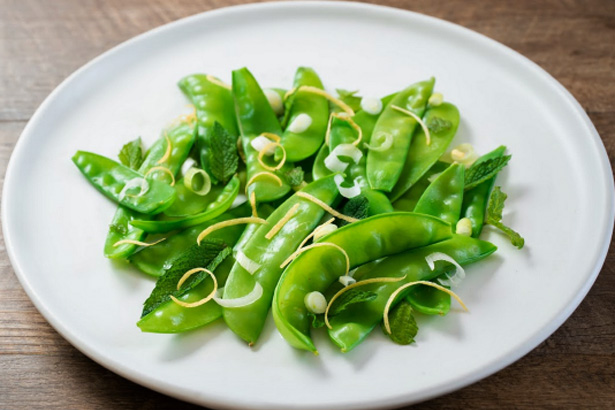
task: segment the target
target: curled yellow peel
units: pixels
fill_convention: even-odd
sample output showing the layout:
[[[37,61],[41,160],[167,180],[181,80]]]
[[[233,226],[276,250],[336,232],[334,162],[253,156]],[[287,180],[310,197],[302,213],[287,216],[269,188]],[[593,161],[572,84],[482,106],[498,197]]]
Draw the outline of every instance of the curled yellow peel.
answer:
[[[208,74],[207,76],[206,74],[206,79],[210,82],[221,87],[225,88],[229,90],[232,90],[232,86],[224,82],[213,76]]]
[[[279,143],[281,140],[280,136],[279,136],[276,134],[269,132],[264,132],[259,135],[267,138],[271,140]]]
[[[262,179],[263,177],[267,177],[277,182],[279,186],[282,186],[283,184],[282,180],[276,175],[271,172],[267,171],[262,171],[264,172],[259,172],[255,174],[250,178],[246,184],[246,192],[251,184],[255,182],[258,179]]]
[[[348,122],[351,127],[357,132],[358,136],[356,140],[351,143],[356,146],[362,141],[363,132],[360,126],[349,116],[344,113],[338,113],[332,112],[330,115],[325,136],[325,145],[330,145],[330,135],[332,127],[332,122],[333,118],[335,118]]]
[[[419,116],[418,116],[411,111],[402,108],[394,105],[392,105],[391,108],[405,114],[410,116],[416,120],[424,131],[426,138],[426,145],[430,145],[431,143],[431,137],[429,129]]]
[[[265,224],[268,222],[262,218],[248,217],[244,217],[220,222],[210,226],[202,231],[197,238],[197,244],[201,245],[200,244],[203,239],[208,235],[215,231],[226,227],[231,226],[242,224],[251,224],[249,223]]]
[[[308,241],[311,238],[324,226],[325,226],[331,223],[336,219],[332,218],[317,227],[301,242],[297,249],[301,249]]]
[[[284,100],[288,99],[290,96],[296,92],[302,91],[307,92],[325,97],[329,101],[340,108],[350,116],[354,116],[355,114],[354,110],[349,106],[341,100],[331,95],[325,91],[319,88],[311,86],[304,85],[297,88],[293,88],[286,93],[284,97]]]
[[[165,240],[167,238],[163,238],[151,243],[144,242],[136,240],[126,239],[120,240],[114,243],[112,247],[117,247],[124,244],[129,244],[146,247],[152,246],[157,244]]]
[[[319,199],[309,194],[300,191],[296,193],[296,195],[312,202],[319,206],[336,218],[344,220],[350,223],[356,222],[360,219],[353,218],[343,214],[337,211]]]
[[[183,284],[189,277],[195,273],[203,271],[210,275],[212,278],[214,285],[212,292],[206,297],[195,302],[190,303],[181,301],[172,295],[170,297],[173,302],[181,306],[188,308],[193,308],[204,304],[213,299],[218,289],[218,285],[217,280],[214,274],[210,270],[203,268],[198,267],[188,271],[182,276],[178,282],[177,286],[177,290],[179,290]]]
[[[265,236],[266,239],[271,240],[283,227],[296,213],[300,206],[300,204],[295,204],[284,216],[284,217],[279,220],[270,230]]]
[[[279,267],[283,269],[290,263],[298,256],[302,253],[310,249],[318,247],[332,247],[340,251],[344,255],[346,262],[346,270],[345,275],[350,271],[350,260],[348,255],[344,249],[338,245],[328,242],[322,242],[320,243],[314,243],[308,246],[299,249],[289,256]]]
[[[333,296],[330,300],[325,311],[324,316],[324,320],[327,328],[332,329],[328,319],[328,313],[335,300],[341,296],[344,293],[349,290],[357,287],[375,283],[388,283],[397,282],[405,279],[407,275],[400,277],[385,277],[373,278],[360,281],[349,285],[344,287]]]
[[[258,217],[255,192],[254,191],[250,193],[249,199],[252,211],[252,217],[258,218]]]
[[[147,171],[148,172],[144,175],[145,177],[154,172],[159,171],[165,172],[167,174],[171,177],[172,181],[170,185],[170,186],[174,186],[175,184],[175,178],[173,174],[168,168],[161,166],[155,166],[157,167],[153,167]]]
[[[458,301],[465,311],[468,311],[468,309],[459,296],[452,291],[444,287],[433,282],[427,281],[415,281],[406,284],[400,287],[393,292],[387,301],[384,309],[383,316],[383,322],[385,329],[388,334],[391,334],[390,324],[389,321],[388,316],[390,308],[396,297],[404,290],[412,286],[421,284],[433,287],[448,294]]]
[[[275,171],[281,169],[284,165],[286,161],[287,156],[286,151],[282,145],[278,142],[275,141],[268,144],[259,152],[258,156],[258,160],[261,166],[265,169],[271,171]],[[276,166],[272,167],[264,163],[263,158],[266,153],[270,147],[279,147],[282,151],[282,158]]]
[[[165,152],[163,156],[157,162],[157,164],[161,164],[167,161],[170,157],[172,150],[172,144],[170,139],[168,136],[167,132],[165,132],[164,135],[167,144]]]

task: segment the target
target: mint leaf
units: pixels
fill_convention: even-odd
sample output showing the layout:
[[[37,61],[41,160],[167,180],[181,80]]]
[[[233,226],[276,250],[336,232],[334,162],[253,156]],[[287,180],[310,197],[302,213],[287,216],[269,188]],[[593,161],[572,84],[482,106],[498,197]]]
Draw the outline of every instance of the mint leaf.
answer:
[[[452,123],[449,121],[440,117],[434,116],[428,120],[426,125],[429,131],[436,134],[449,129],[452,127]]]
[[[418,326],[412,313],[413,311],[410,303],[403,299],[389,314],[389,323],[391,330],[391,334],[389,334],[383,329],[393,342],[402,345],[409,345],[416,341],[414,339],[418,332]]]
[[[351,198],[344,206],[342,210],[343,214],[353,218],[359,219],[363,219],[368,216],[369,206],[369,201],[366,197],[362,195],[358,195],[358,196]],[[343,226],[349,223],[339,219],[339,226]]]
[[[503,192],[499,186],[496,186],[491,193],[488,204],[485,222],[497,228],[507,235],[513,245],[519,249],[522,249],[524,245],[524,238],[518,233],[501,222],[505,201],[507,199],[507,195]]]
[[[473,188],[481,183],[494,177],[505,167],[511,158],[512,156],[508,155],[495,158],[489,159],[471,166],[465,173],[465,186],[464,188],[466,191]]]
[[[371,301],[377,298],[377,293],[370,291],[366,291],[355,289],[351,289],[344,293],[339,296],[331,307],[328,316],[331,317],[339,314],[346,310],[350,306],[354,304]]]
[[[208,155],[208,162],[211,173],[215,180],[226,184],[231,177],[237,172],[238,164],[238,159],[237,146],[236,142],[230,134],[217,122],[215,122],[210,137]]]
[[[286,172],[285,176],[288,181],[289,185],[293,187],[297,186],[303,183],[304,179],[304,172],[302,168],[300,167],[296,167]]]
[[[128,230],[127,226],[118,223],[114,223],[109,225],[109,230],[120,235],[124,235],[127,234]]]
[[[220,263],[232,252],[231,248],[221,241],[210,240],[202,242],[200,246],[196,244],[190,247],[171,262],[171,265],[157,281],[154,289],[147,300],[144,303],[144,307],[141,316],[142,318],[162,304],[170,300],[170,296],[172,295],[178,298],[201,282],[209,276],[206,272],[199,272],[191,276],[182,286],[180,290],[177,290],[177,284],[179,280],[188,270],[199,267],[204,267],[213,272]]]
[[[141,141],[140,137],[129,142],[123,146],[118,155],[120,162],[124,165],[134,170],[138,170],[143,162],[143,153]]]
[[[325,326],[324,318],[323,315],[317,315],[313,313],[309,312],[308,313],[308,318],[310,319],[313,328],[320,328],[324,326]]]
[[[348,105],[356,112],[361,109],[361,103],[362,97],[356,95],[358,92],[358,90],[354,91],[350,91],[342,89],[336,89],[339,99]]]

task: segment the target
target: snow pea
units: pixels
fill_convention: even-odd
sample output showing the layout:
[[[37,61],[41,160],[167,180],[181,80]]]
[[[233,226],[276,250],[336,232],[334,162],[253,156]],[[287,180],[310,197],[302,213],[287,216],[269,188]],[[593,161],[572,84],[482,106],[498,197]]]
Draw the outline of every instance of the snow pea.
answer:
[[[183,217],[199,213],[206,209],[208,206],[218,198],[224,189],[224,185],[212,185],[209,193],[205,195],[198,195],[186,187],[184,183],[184,178],[180,178],[174,186],[176,193],[176,198],[172,205],[164,211],[164,215],[171,217]]]
[[[421,285],[410,287],[406,299],[417,312],[429,315],[437,315],[444,316],[449,312],[451,304],[451,296],[448,294],[432,287]]]
[[[437,262],[433,272],[426,263],[425,257],[434,252],[441,252],[450,256],[461,265],[467,265],[483,259],[496,251],[497,247],[488,242],[473,238],[454,234],[451,239],[420,248],[403,252],[384,259],[378,263],[366,265],[358,269],[354,276],[361,280],[378,277],[402,277],[406,275],[401,281],[385,283],[382,282],[363,286],[361,290],[372,291],[377,294],[377,298],[371,301],[350,306],[343,312],[331,318],[330,322],[332,329],[327,330],[332,341],[345,352],[350,351],[362,341],[382,319],[385,305],[391,294],[398,288],[404,284],[419,280],[429,280],[446,273],[450,268],[450,264],[443,262]],[[402,300],[407,292],[403,292],[397,300]]]
[[[286,152],[287,160],[293,162],[297,162],[312,156],[318,151],[324,140],[326,132],[329,113],[329,104],[325,97],[305,91],[297,91],[291,98],[293,99],[288,119],[287,127],[281,137],[281,143]],[[324,90],[323,84],[317,74],[313,69],[306,67],[299,67],[296,72],[293,87],[309,86]],[[311,124],[303,131],[299,133],[291,131],[288,127],[299,115],[308,115],[311,119]],[[281,150],[276,151],[276,160],[281,160]]]
[[[462,208],[461,215],[470,219],[472,226],[472,237],[478,237],[482,230],[488,201],[495,181],[495,177],[465,192]],[[482,156],[476,160],[475,164],[479,164],[487,160],[501,157],[506,150],[506,146],[501,146]]]
[[[319,243],[331,243],[342,248],[348,256],[351,270],[355,267],[396,253],[442,241],[452,236],[450,224],[431,216],[400,212],[376,215],[344,226],[320,239]],[[285,339],[295,348],[317,352],[310,336],[310,322],[304,299],[307,294],[313,291],[325,292],[339,277],[345,274],[347,261],[344,254],[332,246],[323,246],[313,248],[299,255],[285,270],[275,290],[273,305],[273,315],[277,328]]]
[[[189,154],[195,142],[194,127],[190,124],[183,121],[169,128],[152,146],[139,169],[140,174],[144,174],[155,166],[164,166],[175,176]],[[120,259],[127,258],[136,251],[138,245],[130,244],[125,244],[114,246],[118,241],[127,239],[141,241],[145,238],[147,233],[129,224],[135,219],[152,220],[153,216],[138,213],[119,205],[110,226],[105,243],[104,253],[107,258]],[[157,164],[165,155],[167,147],[166,137],[168,137],[172,147],[170,156],[163,163]],[[152,173],[152,178],[168,181],[168,175],[161,172]]]
[[[463,199],[464,189],[464,182],[465,168],[463,164],[454,163],[438,176],[427,188],[419,200],[414,210],[417,213],[432,215],[437,217],[449,223],[454,227],[460,216]]]
[[[245,226],[245,230],[244,230],[242,235],[234,247],[232,251],[236,252],[243,249],[256,231],[262,225],[253,223]],[[268,203],[258,205],[257,212],[259,218],[267,219],[276,209]]]
[[[138,212],[148,214],[156,214],[169,207],[175,198],[175,190],[168,184],[154,178],[145,178],[142,174],[101,155],[82,151],[77,151],[72,160],[86,178],[93,186],[107,197],[124,206]],[[141,190],[139,185],[123,191],[126,185],[133,181],[147,181],[148,188],[142,195],[138,195]]]
[[[249,306],[234,308],[224,308],[223,318],[231,330],[244,340],[251,344],[256,342],[263,328],[271,303],[274,290],[283,270],[280,266],[297,248],[301,242],[316,226],[325,213],[320,206],[304,198],[293,195],[275,210],[267,219],[267,224],[260,226],[251,236],[242,248],[242,252],[253,261],[260,264],[260,268],[252,275],[238,263],[234,265],[224,290],[224,299],[232,299],[242,297],[252,291],[258,282],[263,288],[263,295]],[[331,206],[340,196],[332,176],[313,182],[305,187],[300,191],[312,195]],[[265,237],[272,227],[286,215],[295,205],[299,205],[292,217],[287,221],[279,232],[271,240]]]
[[[398,180],[405,162],[417,122],[414,118],[393,108],[395,106],[412,111],[417,115],[422,116],[426,107],[427,102],[433,90],[435,79],[431,79],[414,84],[397,94],[386,107],[376,122],[370,141],[370,145],[379,145],[378,139],[383,135],[390,135],[393,139],[393,144],[389,149],[382,151],[370,150],[367,156],[367,178],[372,189],[390,192]]]
[[[260,86],[246,67],[233,72],[233,94],[243,150],[246,158],[247,174],[248,181],[256,174],[267,171],[258,161],[258,152],[251,146],[251,141],[262,133],[267,132],[278,135],[282,134],[281,126]],[[261,203],[274,201],[285,196],[290,190],[290,186],[283,175],[293,167],[288,161],[280,170],[275,172],[282,180],[282,185],[270,178],[258,179],[247,188],[247,194],[255,193],[257,202]]]
[[[237,196],[239,191],[240,182],[236,174],[226,185],[216,200],[209,204],[204,212],[179,219],[160,220],[156,221],[146,220],[134,220],[130,222],[131,225],[149,233],[157,233],[168,232],[177,229],[182,229],[194,226],[205,222],[219,216],[229,209]]]
[[[330,170],[326,168],[324,161],[330,152],[329,147],[324,143],[320,148],[314,160],[314,163],[312,167],[312,176],[314,181],[318,180],[327,176],[331,174]]]
[[[452,104],[446,102],[436,106],[429,106],[422,119],[429,129],[431,137],[431,143],[427,146],[427,140],[424,132],[422,128],[417,129],[413,138],[403,167],[399,178],[389,195],[392,202],[399,198],[429,170],[433,165],[445,152],[456,133],[460,120],[460,116],[457,107]]]
[[[231,136],[235,137],[239,136],[236,122],[233,97],[230,89],[226,87],[220,82],[204,74],[193,74],[183,78],[178,82],[178,86],[195,107],[196,115],[198,123],[197,132],[198,136],[196,146],[201,167],[211,175],[209,164],[208,154],[210,137],[215,122],[219,122]]]
[[[403,195],[393,202],[393,206],[396,211],[404,211],[413,212],[419,199],[431,183],[430,179],[433,179],[434,176],[441,173],[450,166],[450,164],[442,161],[437,161],[417,182],[412,185],[410,189],[406,191]]]
[[[161,276],[171,261],[196,242],[197,237],[200,232],[213,224],[231,219],[242,217],[249,216],[251,212],[251,207],[246,202],[244,204],[206,222],[184,230],[168,237],[163,241],[157,244],[143,249],[133,255],[130,260],[134,265],[146,274],[156,277]],[[243,232],[245,227],[241,225],[236,225],[212,233],[210,238],[223,240],[227,245],[232,246],[236,243],[239,237]]]

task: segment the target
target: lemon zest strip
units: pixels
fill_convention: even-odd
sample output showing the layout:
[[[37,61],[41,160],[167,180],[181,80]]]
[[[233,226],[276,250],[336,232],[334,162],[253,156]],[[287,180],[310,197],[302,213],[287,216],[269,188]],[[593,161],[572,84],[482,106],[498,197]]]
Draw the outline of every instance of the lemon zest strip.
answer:
[[[170,139],[166,131],[165,130],[164,135],[167,144],[165,152],[163,156],[157,162],[157,164],[161,164],[167,161],[170,157],[172,150],[172,144]]]
[[[282,168],[286,161],[287,156],[286,151],[282,145],[278,142],[273,142],[269,143],[262,148],[258,155],[258,160],[261,166],[266,169],[270,171],[276,171]],[[283,156],[279,163],[276,166],[272,167],[264,163],[263,158],[266,153],[270,147],[277,147],[281,148]]]
[[[251,224],[249,223],[265,224],[268,222],[262,218],[250,217],[244,217],[220,222],[212,225],[203,230],[197,237],[197,244],[201,245],[200,244],[203,238],[215,231],[226,227],[231,226],[242,224]]]
[[[356,222],[360,219],[353,218],[343,214],[337,211],[319,199],[309,194],[300,191],[296,193],[296,195],[312,202],[319,206],[336,218],[344,220],[350,223]]]
[[[340,108],[350,116],[354,116],[355,114],[354,110],[349,106],[341,100],[335,97],[323,90],[319,88],[311,86],[304,85],[302,86],[293,88],[286,93],[284,97],[284,100],[288,99],[290,96],[296,92],[303,91],[314,94],[319,95],[325,98],[332,103]]]
[[[254,190],[250,195],[249,198],[250,203],[252,211],[252,217],[258,218],[257,208],[256,203],[256,198]]]
[[[321,242],[319,243],[314,243],[308,246],[299,249],[289,256],[279,267],[283,269],[298,256],[302,253],[310,249],[318,247],[328,246],[333,247],[338,250],[344,255],[346,262],[346,275],[350,270],[350,260],[348,255],[346,251],[340,246],[330,242]]]
[[[214,287],[211,293],[206,297],[195,302],[190,303],[181,301],[172,295],[170,297],[173,302],[181,306],[188,308],[192,308],[200,306],[204,304],[213,299],[218,289],[218,285],[217,280],[214,274],[210,270],[203,268],[198,267],[193,269],[189,270],[182,276],[178,282],[177,286],[177,290],[179,290],[184,282],[193,274],[201,271],[205,272],[211,276],[214,284]]]
[[[301,204],[297,203],[285,214],[283,218],[278,221],[270,230],[265,236],[266,239],[271,240],[283,227],[296,213]]]
[[[136,240],[128,239],[119,240],[113,244],[113,247],[117,247],[124,244],[129,244],[147,247],[155,245],[165,240],[167,238],[162,238],[152,243],[149,243]]]
[[[426,145],[430,145],[431,143],[431,137],[430,132],[428,128],[421,118],[411,111],[402,108],[394,105],[392,105],[391,108],[405,114],[410,116],[416,120],[424,131],[426,139]]]
[[[255,182],[258,179],[266,176],[267,177],[274,180],[278,183],[279,186],[282,186],[283,184],[282,180],[276,175],[271,172],[267,171],[262,171],[264,172],[259,172],[255,174],[250,178],[246,184],[246,192],[251,184]]]
[[[317,227],[301,242],[301,243],[298,248],[299,249],[300,249],[307,243],[309,239],[316,235],[319,230],[323,227],[331,223],[336,219],[332,218]]]
[[[280,136],[279,136],[276,134],[269,132],[264,132],[259,135],[260,136],[262,136],[271,140],[279,143],[281,140]]]

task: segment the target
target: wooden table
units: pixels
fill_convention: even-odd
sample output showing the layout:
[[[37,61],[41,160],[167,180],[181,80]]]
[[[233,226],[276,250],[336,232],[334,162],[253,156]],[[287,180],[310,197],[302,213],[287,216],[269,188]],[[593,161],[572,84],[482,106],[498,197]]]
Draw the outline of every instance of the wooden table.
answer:
[[[9,157],[24,126],[40,103],[65,77],[95,56],[127,39],[168,22],[203,11],[246,2],[242,0],[191,1],[187,0],[55,0],[0,0],[0,165],[3,177]],[[540,1],[528,0],[455,2],[443,0],[380,0],[380,4],[412,10],[448,20],[477,31],[513,48],[545,68],[576,97],[592,119],[605,144],[612,166],[615,155],[615,1]],[[421,409],[450,408],[615,408],[615,248],[612,242],[604,267],[589,295],[568,321],[552,336],[524,358],[493,376],[457,392],[416,406]],[[108,371],[85,357],[57,334],[37,312],[16,279],[2,243],[0,244],[0,408],[140,408],[195,408],[134,384]]]

